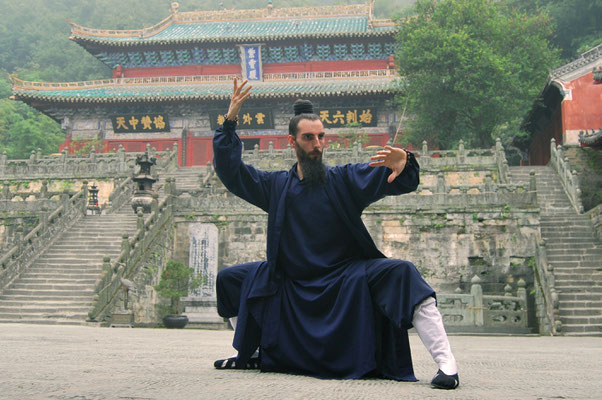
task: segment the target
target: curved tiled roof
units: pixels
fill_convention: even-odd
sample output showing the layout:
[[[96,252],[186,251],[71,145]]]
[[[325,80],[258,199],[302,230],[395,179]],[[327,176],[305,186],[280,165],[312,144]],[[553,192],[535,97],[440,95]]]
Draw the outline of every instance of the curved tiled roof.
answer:
[[[364,5],[311,7],[279,9],[239,10],[180,12],[172,10],[171,15],[153,27],[136,30],[102,30],[83,27],[72,23],[71,34],[72,39],[83,44],[94,43],[109,46],[128,46],[176,43],[248,41],[277,40],[296,38],[366,37],[386,35],[392,35],[397,29],[391,20],[376,20],[372,18],[372,3]]]
[[[13,77],[13,99],[24,101],[39,100],[49,102],[89,103],[148,102],[195,100],[228,100],[232,92],[232,80],[234,76],[216,76],[214,81],[207,81],[207,77],[186,76],[188,77],[111,79],[100,81],[64,83],[53,84],[36,82],[24,82]],[[272,79],[253,83],[253,96],[257,98],[272,98],[309,96],[313,97],[328,96],[361,95],[380,94],[389,92],[395,88],[396,76],[390,71],[356,71],[303,74],[273,74]],[[319,79],[302,79],[311,75]]]

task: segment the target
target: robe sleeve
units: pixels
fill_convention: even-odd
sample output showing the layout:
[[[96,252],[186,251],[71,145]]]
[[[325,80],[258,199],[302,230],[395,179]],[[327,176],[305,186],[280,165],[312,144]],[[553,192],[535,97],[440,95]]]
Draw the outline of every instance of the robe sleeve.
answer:
[[[372,203],[390,195],[397,195],[414,191],[419,186],[419,164],[412,153],[408,151],[408,160],[403,172],[391,183],[386,182],[392,171],[386,167],[372,167],[367,164],[349,164],[342,167],[345,180],[349,187],[354,201],[360,210],[364,209]]]
[[[275,173],[258,170],[252,166],[244,163],[241,158],[242,154],[242,143],[235,131],[236,123],[226,121],[223,126],[219,127],[216,131],[213,141],[214,158],[213,162],[217,175],[229,191],[241,198],[267,212],[269,208],[270,194],[270,188],[272,184]]]

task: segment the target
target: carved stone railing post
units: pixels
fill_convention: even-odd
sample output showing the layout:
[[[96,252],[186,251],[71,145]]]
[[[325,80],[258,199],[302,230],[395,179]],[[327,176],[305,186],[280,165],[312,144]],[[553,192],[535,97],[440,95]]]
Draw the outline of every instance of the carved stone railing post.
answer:
[[[62,172],[66,172],[67,171],[68,155],[68,149],[66,148],[65,147],[61,153],[61,158]]]
[[[138,207],[137,210],[137,228],[141,233],[142,235],[144,232],[144,215],[142,207]]]
[[[5,170],[7,166],[7,160],[8,160],[6,151],[2,151],[4,152],[0,153],[0,173],[4,173]]]
[[[579,187],[579,183],[577,173],[571,169],[570,163],[567,157],[564,156],[564,151],[562,146],[556,146],[555,140],[551,138],[550,147],[550,163],[554,168],[559,176],[563,187],[573,206],[577,213],[583,214],[584,210],[581,199],[581,190]]]
[[[35,165],[36,161],[36,152],[35,150],[31,150],[30,155],[28,161],[28,165],[30,168],[30,169]]]
[[[126,154],[123,145],[119,145],[117,152],[118,163],[119,167],[118,168],[120,172],[123,172],[128,170],[127,164],[126,161]]]
[[[22,221],[19,221],[16,227],[14,243],[18,246],[19,252],[21,252],[23,248],[24,243],[23,242],[24,233],[24,229]]]
[[[508,177],[509,169],[507,161],[505,156],[505,152],[500,138],[497,137],[495,147],[495,157],[498,169],[499,182],[504,184],[508,182]]]
[[[121,252],[127,254],[128,254],[130,250],[130,246],[128,234],[126,233],[125,232],[122,236],[121,247]]]
[[[436,193],[440,194],[446,192],[446,187],[444,174],[441,172],[440,171],[437,175],[437,182],[436,189]]]
[[[517,293],[517,297],[521,298],[522,304],[522,308],[526,310],[527,308],[527,299],[526,282],[521,277],[517,283],[518,285]]]
[[[471,280],[471,294],[473,298],[473,305],[474,320],[475,326],[480,327],[484,326],[484,319],[483,296],[483,292],[482,287],[480,284],[481,280],[476,274]]]
[[[4,200],[11,200],[10,186],[8,182],[4,183],[0,197],[1,198]]]
[[[457,155],[458,163],[460,164],[464,164],[465,162],[466,153],[465,150],[464,141],[461,139],[459,142],[458,152]]]
[[[532,203],[536,203],[537,199],[537,195],[536,176],[535,171],[530,171],[529,180],[529,190],[530,194],[529,198]]]
[[[46,205],[44,205],[41,207],[41,211],[39,217],[39,221],[42,226],[42,230],[46,230],[48,226],[48,210]]]
[[[85,200],[83,203],[83,207],[82,211],[83,215],[87,215],[88,199],[89,192],[88,187],[88,181],[86,180],[84,180],[82,184],[82,186],[81,190],[83,190],[83,195]]]

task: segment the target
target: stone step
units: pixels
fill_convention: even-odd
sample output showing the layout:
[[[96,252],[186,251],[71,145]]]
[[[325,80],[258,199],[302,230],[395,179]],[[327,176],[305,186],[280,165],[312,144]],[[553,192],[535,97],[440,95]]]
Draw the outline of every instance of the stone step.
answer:
[[[587,309],[598,309],[602,310],[602,298],[597,300],[570,300],[562,301],[563,309],[576,309],[580,308]]]
[[[46,291],[56,290],[57,291],[84,291],[88,289],[93,289],[94,284],[85,284],[63,283],[45,283],[39,284],[27,283],[23,283],[19,280],[12,284],[8,289],[17,290]]]
[[[561,332],[565,336],[602,336],[602,324],[570,324],[564,325],[564,321]]]
[[[43,271],[37,274],[38,270],[31,272],[28,271],[28,275],[23,276],[14,281],[14,283],[31,283],[44,284],[53,282],[66,284],[71,283],[79,284],[80,283],[96,282],[101,277],[101,270],[99,269],[96,271],[81,271],[75,272],[71,270],[59,270],[52,272],[41,270]]]
[[[597,266],[589,265],[580,265],[577,263],[550,263],[554,268],[554,274],[561,273],[565,274],[569,273],[590,274],[594,274],[598,272],[602,271],[601,267]]]
[[[21,276],[19,280],[18,279],[19,284],[25,285],[32,284],[36,285],[45,284],[66,284],[89,285],[93,285],[96,283],[96,279],[92,275],[82,278],[70,278],[62,276],[48,277],[29,277]]]
[[[564,328],[564,324],[571,325],[575,325],[580,324],[585,325],[598,324],[602,325],[602,315],[598,315],[594,316],[561,316],[561,320]]]
[[[596,261],[601,262],[600,256],[592,255],[572,254],[574,255],[554,255],[553,257],[548,254],[548,261],[562,262],[571,261],[589,261],[594,262]]]
[[[559,235],[548,235],[544,232],[542,232],[542,237],[546,243],[547,247],[549,243],[554,248],[577,248],[575,249],[584,248],[601,248],[602,246],[599,241],[598,241],[593,237],[593,233],[589,238],[585,238],[579,239],[563,237]]]
[[[586,288],[584,287],[594,288],[598,286],[602,288],[602,282],[598,282],[591,277],[588,279],[573,279],[572,277],[568,277],[562,280],[556,275],[556,288],[558,289],[561,287],[573,287],[577,286]]]
[[[68,306],[64,305],[52,306],[48,305],[44,307],[40,305],[29,305],[19,306],[9,305],[4,303],[0,303],[0,314],[8,313],[13,314],[54,314],[66,314],[64,313],[86,315],[90,309],[90,306],[82,305],[74,305]]]
[[[566,317],[573,316],[602,316],[602,308],[573,308],[563,307],[563,309],[559,310],[559,315],[562,316],[568,316]]]
[[[98,260],[102,261],[105,256],[113,256],[119,253],[116,252],[111,253],[105,251],[96,253],[90,252],[86,252],[86,256],[82,258],[82,255],[78,255],[73,253],[65,253],[61,256],[58,252],[51,254],[45,253],[43,259],[47,261],[64,260]]]
[[[96,266],[89,266],[85,267],[81,265],[77,265],[67,268],[49,267],[51,266],[41,267],[35,265],[27,269],[26,276],[53,277],[51,276],[71,277],[76,278],[80,276],[88,279],[91,276],[99,276],[102,271],[102,267]]]
[[[47,266],[58,267],[62,267],[69,268],[69,266],[89,266],[98,267],[102,266],[102,259],[98,258],[84,259],[76,259],[66,258],[62,260],[57,258],[48,260],[42,258],[38,260],[35,264],[36,267],[43,267]]]
[[[540,225],[542,233],[562,234],[568,231],[574,233],[579,233],[592,234],[593,230],[590,225],[585,223],[578,225],[574,223],[570,224],[555,224],[541,223]]]
[[[85,319],[79,320],[56,318],[51,319],[45,318],[39,318],[28,316],[18,316],[17,318],[13,317],[4,317],[0,316],[0,323],[10,323],[27,324],[50,325],[91,325]]]
[[[81,297],[87,296],[92,297],[94,294],[94,289],[78,290],[61,289],[47,290],[16,289],[8,288],[3,291],[3,296],[28,296],[31,298],[35,298],[40,299],[46,296],[55,296],[58,298]]]
[[[94,304],[92,300],[88,299],[87,301],[81,300],[33,300],[21,298],[16,299],[9,299],[3,300],[0,304],[1,307],[29,308],[33,308],[37,307],[42,308],[69,308],[73,307],[82,308],[86,308],[90,307]]]
[[[566,300],[567,301],[598,301],[602,300],[600,293],[587,293],[583,292],[567,293],[559,292],[558,296],[561,303]]]
[[[602,260],[602,248],[577,248],[573,249],[561,248],[555,246],[547,249],[547,253],[548,257],[553,256],[569,255],[584,256],[588,255],[595,256],[597,255],[599,260]]]
[[[121,247],[120,243],[111,243],[109,244],[84,244],[80,245],[72,244],[54,244],[51,248],[51,250],[56,251],[82,253],[86,252],[89,250],[93,250],[97,252],[113,252],[118,251]]]
[[[598,284],[602,284],[602,272],[582,273],[584,274],[578,273],[572,273],[568,272],[566,273],[554,271],[554,275],[557,282],[563,282],[581,280],[590,280]]]
[[[16,294],[8,295],[4,293],[0,295],[0,301],[10,300],[14,301],[33,302],[43,302],[48,301],[52,302],[73,301],[90,302],[94,297],[90,295],[81,295],[67,296],[52,294],[54,295],[45,295],[37,294],[33,299],[31,295],[23,294]]]

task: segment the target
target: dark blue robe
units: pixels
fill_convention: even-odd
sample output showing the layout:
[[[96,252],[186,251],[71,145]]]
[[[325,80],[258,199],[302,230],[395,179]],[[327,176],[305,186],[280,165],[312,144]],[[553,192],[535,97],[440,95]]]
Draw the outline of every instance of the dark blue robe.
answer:
[[[386,180],[391,171],[385,167],[371,167],[367,164],[352,164],[327,168],[327,185],[311,188],[303,187],[296,174],[296,165],[289,171],[268,172],[258,170],[241,162],[242,145],[235,131],[235,124],[227,122],[214,136],[214,167],[223,184],[234,194],[268,212],[267,261],[245,264],[245,278],[242,284],[234,346],[239,352],[238,361],[241,366],[259,345],[262,352],[261,368],[265,371],[288,371],[330,378],[358,378],[372,373],[400,380],[416,380],[413,373],[407,331],[411,326],[413,306],[435,293],[422,279],[413,265],[404,261],[387,259],[376,247],[361,219],[361,213],[370,204],[388,195],[397,195],[415,190],[419,182],[419,165],[411,154],[406,167],[391,185]],[[398,277],[393,285],[386,279],[382,268],[395,270]],[[307,206],[305,222],[303,216],[305,202]]]

